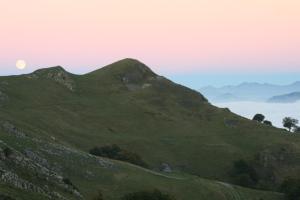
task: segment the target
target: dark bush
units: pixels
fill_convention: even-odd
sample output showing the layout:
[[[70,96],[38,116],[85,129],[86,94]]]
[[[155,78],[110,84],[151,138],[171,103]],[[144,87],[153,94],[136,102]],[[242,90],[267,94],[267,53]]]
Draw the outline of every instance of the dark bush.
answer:
[[[261,114],[256,114],[253,118],[254,121],[263,122],[265,118],[265,116]]]
[[[124,161],[137,165],[144,167],[146,167],[148,166],[142,159],[138,154],[122,149],[118,146],[114,144],[115,145],[110,145],[99,147],[95,147],[89,151],[89,153],[98,156],[105,157],[118,160]]]
[[[272,126],[272,122],[267,120],[266,119],[263,123],[266,125]]]
[[[13,152],[10,148],[6,147],[3,151],[3,152],[6,158],[7,156],[7,158],[10,157],[13,153]]]
[[[284,192],[288,200],[300,200],[300,179],[287,178],[281,185],[280,190],[283,194]]]
[[[176,199],[168,194],[162,193],[162,192],[158,190],[153,190],[155,191],[143,191],[127,194],[120,199],[123,200],[174,200]]]
[[[74,189],[78,191],[79,191],[77,187],[73,184],[69,178],[63,178],[63,182],[68,185],[72,187]]]
[[[253,166],[244,160],[239,160],[234,162],[233,167],[232,174],[231,174],[236,184],[247,187],[253,187],[257,184],[258,180],[258,175],[256,171]]]

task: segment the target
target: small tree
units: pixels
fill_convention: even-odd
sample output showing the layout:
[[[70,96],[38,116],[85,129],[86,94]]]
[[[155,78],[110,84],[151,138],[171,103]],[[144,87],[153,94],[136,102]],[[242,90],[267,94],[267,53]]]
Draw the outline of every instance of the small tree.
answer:
[[[260,114],[256,114],[253,118],[254,122],[255,121],[261,122],[260,123],[264,121],[265,117],[264,115]]]
[[[272,126],[272,122],[267,120],[266,120],[263,122],[265,125]]]
[[[290,132],[292,128],[296,127],[296,125],[297,125],[299,121],[296,119],[290,117],[286,117],[282,120],[284,121],[282,122],[284,127],[287,128]]]

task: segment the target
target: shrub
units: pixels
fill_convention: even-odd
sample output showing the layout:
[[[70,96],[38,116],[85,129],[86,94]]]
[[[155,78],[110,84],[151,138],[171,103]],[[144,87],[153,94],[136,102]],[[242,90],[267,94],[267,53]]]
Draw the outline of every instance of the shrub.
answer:
[[[272,122],[267,120],[266,120],[263,122],[265,125],[272,126]]]
[[[253,118],[254,121],[263,122],[265,118],[265,116],[261,114],[256,114]]]
[[[99,147],[95,147],[88,152],[93,155],[105,157],[118,160],[124,161],[137,165],[144,167],[146,167],[148,166],[142,159],[138,154],[122,149],[118,146],[114,144],[115,145],[110,145]]]
[[[73,184],[69,178],[63,178],[63,182],[66,184],[70,186],[75,190],[79,191],[77,187]]]
[[[162,192],[158,190],[153,190],[155,191],[143,191],[127,194],[120,199],[123,200],[174,200],[176,199],[168,194],[162,193]]]
[[[10,157],[13,153],[13,152],[10,148],[6,147],[7,148],[4,148],[3,152],[6,158],[7,156],[7,158]]]
[[[244,160],[238,160],[233,163],[232,177],[233,177],[236,184],[247,187],[253,187],[257,184],[258,180],[258,175],[256,171],[253,166],[252,166],[247,162]]]

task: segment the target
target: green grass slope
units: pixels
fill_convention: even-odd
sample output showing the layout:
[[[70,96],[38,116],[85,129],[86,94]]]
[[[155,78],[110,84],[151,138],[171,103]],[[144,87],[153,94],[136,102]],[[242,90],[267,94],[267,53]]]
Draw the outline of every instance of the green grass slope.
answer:
[[[11,148],[10,156],[1,159],[0,165],[1,169],[0,194],[4,194],[15,199],[48,199],[52,198],[57,199],[92,199],[96,196],[98,191],[101,191],[106,200],[116,200],[120,199],[122,195],[141,190],[146,190],[159,189],[175,196],[179,200],[183,200],[187,199],[194,200],[254,200],[258,199],[271,200],[283,200],[283,195],[276,193],[253,190],[235,186],[226,183],[204,179],[186,174],[167,173],[169,174],[160,173],[123,162],[94,157],[82,151],[70,148],[53,141],[45,141],[30,136],[16,127],[16,130],[25,134],[15,134],[5,131],[0,131],[1,142],[0,143],[0,154],[4,148]],[[77,189],[63,183],[62,178],[68,178]],[[8,174],[8,172],[12,173],[11,178],[3,179],[4,174]]]
[[[163,77],[157,75],[146,66],[138,61],[131,59],[125,59],[85,75],[74,75],[67,72],[61,67],[42,69],[30,74],[18,76],[0,77],[0,123],[9,122],[25,131],[28,136],[38,138],[44,141],[54,141],[80,151],[85,152],[94,147],[109,144],[117,144],[123,148],[139,154],[149,165],[150,169],[158,170],[162,163],[167,163],[175,172],[195,175],[200,177],[224,181],[231,181],[228,175],[234,160],[241,159],[252,159],[257,156],[264,166],[272,168],[274,172],[274,181],[279,183],[283,178],[289,175],[299,175],[300,151],[300,141],[298,136],[287,134],[285,131],[253,122],[236,115],[227,110],[214,107],[200,93],[174,83]],[[155,177],[155,185],[166,184],[165,179],[150,173],[149,181]],[[137,188],[138,176],[130,176],[133,180],[131,186]],[[216,188],[231,191],[225,185],[213,183],[219,187],[214,187],[214,194]],[[189,181],[170,180],[183,185]],[[142,170],[140,177],[146,176],[146,172]],[[195,191],[204,185],[200,185],[194,187]],[[128,171],[134,170],[128,167]],[[115,187],[121,187],[118,183]],[[77,181],[79,186],[81,181]]]

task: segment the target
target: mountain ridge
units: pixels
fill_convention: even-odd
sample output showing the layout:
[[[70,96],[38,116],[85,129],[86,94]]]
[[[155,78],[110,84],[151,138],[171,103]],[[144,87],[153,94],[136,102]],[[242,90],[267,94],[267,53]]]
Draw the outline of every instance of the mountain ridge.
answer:
[[[268,102],[273,103],[294,103],[298,101],[300,101],[300,92],[292,92],[292,93],[280,95],[278,96],[274,96],[269,99],[268,98]]]
[[[276,96],[289,93],[296,91],[300,91],[300,81],[298,81],[293,83],[285,85],[279,85],[266,83],[248,82],[243,83],[236,85],[230,85],[226,86],[218,87],[209,86],[201,88],[198,91],[202,92],[207,98],[213,102],[223,102],[228,100],[221,98],[225,94],[230,94],[236,97],[236,99],[231,99],[231,101],[266,101],[273,96]]]
[[[124,194],[138,190],[151,190],[156,188],[175,195],[180,200],[188,199],[195,200],[199,198],[217,200],[232,200],[237,196],[242,200],[267,199],[283,199],[281,194],[242,188],[233,185],[234,181],[230,175],[233,162],[240,159],[250,160],[256,158],[256,162],[261,163],[267,160],[264,166],[272,169],[272,180],[276,181],[276,187],[287,175],[297,175],[299,166],[297,159],[293,156],[300,152],[298,145],[300,140],[297,136],[287,136],[284,131],[248,120],[232,113],[227,109],[223,109],[212,106],[200,93],[175,83],[150,71],[130,59],[111,65],[119,67],[106,67],[84,75],[67,75],[59,70],[51,70],[40,78],[24,76],[0,77],[0,83],[7,83],[0,86],[0,91],[6,94],[8,98],[0,107],[0,139],[4,144],[2,150],[9,147],[17,157],[31,161],[29,166],[10,165],[16,162],[15,155],[0,162],[0,168],[20,178],[17,182],[24,180],[33,184],[43,186],[42,190],[48,194],[50,183],[34,175],[35,171],[29,170],[30,166],[38,164],[62,177],[53,180],[56,187],[50,189],[68,197],[62,187],[68,187],[75,194],[74,188],[62,182],[68,178],[76,187],[84,199],[91,199],[100,188],[108,200],[117,200]],[[127,151],[137,153],[148,165],[149,169],[140,170],[126,163],[88,155],[89,150],[97,146],[102,146],[116,144]],[[170,173],[161,172],[162,166],[169,166]],[[14,186],[19,184],[8,183],[0,179],[0,183]],[[179,177],[179,179],[167,179],[162,175]],[[279,158],[288,161],[283,164]],[[30,192],[22,187],[21,191]],[[228,182],[220,184],[216,181]],[[150,170],[151,174],[144,172]],[[74,195],[68,198],[74,199]]]

